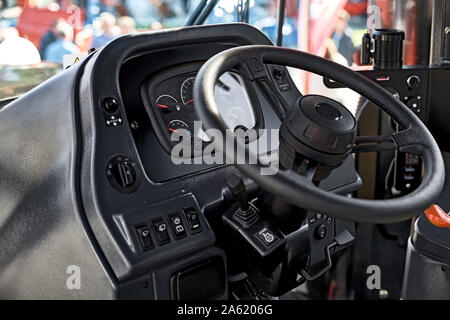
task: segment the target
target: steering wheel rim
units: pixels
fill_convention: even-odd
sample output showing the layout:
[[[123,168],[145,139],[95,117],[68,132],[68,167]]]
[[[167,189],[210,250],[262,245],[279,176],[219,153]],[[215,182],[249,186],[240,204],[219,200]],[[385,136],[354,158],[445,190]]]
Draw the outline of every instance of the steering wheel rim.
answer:
[[[421,185],[411,193],[402,197],[384,200],[371,200],[346,197],[325,191],[311,183],[303,176],[288,171],[280,170],[274,175],[260,175],[261,165],[238,162],[235,166],[244,174],[268,191],[299,207],[330,215],[337,218],[359,222],[382,223],[391,223],[411,218],[424,210],[435,200],[442,190],[445,175],[444,164],[438,145],[426,127],[414,113],[382,87],[350,69],[320,57],[296,50],[271,46],[252,45],[229,49],[218,54],[208,60],[199,71],[194,84],[193,93],[196,111],[205,129],[213,128],[220,129],[227,139],[233,138],[238,147],[245,147],[227,127],[220,115],[214,96],[214,87],[218,79],[225,71],[240,67],[253,80],[266,75],[265,64],[283,65],[308,71],[334,80],[366,97],[392,117],[404,129],[393,136],[399,150],[421,155],[424,163],[424,174]],[[224,149],[219,145],[215,146],[219,151],[224,153],[228,160],[234,162],[233,146],[226,144]]]

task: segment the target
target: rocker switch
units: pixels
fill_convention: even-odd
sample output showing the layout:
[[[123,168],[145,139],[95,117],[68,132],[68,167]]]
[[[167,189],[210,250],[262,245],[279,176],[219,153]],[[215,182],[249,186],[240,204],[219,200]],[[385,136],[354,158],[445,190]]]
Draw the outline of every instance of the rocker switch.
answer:
[[[181,215],[175,215],[170,218],[171,220],[172,227],[174,234],[177,239],[184,237],[186,234],[185,228],[183,224],[183,222],[180,216]]]
[[[159,245],[161,245],[166,244],[170,242],[170,240],[167,229],[167,224],[163,220],[159,220],[153,223],[153,224],[156,234],[156,239]]]

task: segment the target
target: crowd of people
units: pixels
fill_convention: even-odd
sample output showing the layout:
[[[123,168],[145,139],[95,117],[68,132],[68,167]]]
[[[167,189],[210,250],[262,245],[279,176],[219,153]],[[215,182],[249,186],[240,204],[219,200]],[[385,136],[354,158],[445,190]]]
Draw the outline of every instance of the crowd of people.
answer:
[[[64,55],[86,51],[91,48],[98,48],[102,47],[112,40],[119,36],[136,32],[137,27],[143,30],[161,29],[170,18],[186,18],[188,13],[199,0],[190,1],[184,0],[84,0],[81,6],[80,0],[23,0],[0,0],[0,43],[8,37],[17,36],[30,40],[39,52],[41,60],[48,62],[62,63]],[[46,22],[31,19],[39,24],[46,23],[44,31],[40,26],[38,38],[33,39],[28,37],[27,33],[20,29],[21,13],[31,8],[48,11],[45,17]],[[77,8],[81,13],[77,19],[81,17],[81,22],[68,15],[70,8]],[[16,13],[16,18],[10,20],[14,22],[9,25],[5,17],[6,11]],[[34,29],[32,24],[26,22],[28,30]],[[13,7],[6,6],[10,1],[14,2]],[[179,25],[184,23],[176,21]],[[15,32],[10,32],[9,28]]]
[[[71,17],[66,14],[69,8],[79,4],[79,0],[9,0],[16,1],[16,5],[21,1],[45,2],[44,8],[54,12],[48,15],[45,27],[40,29],[38,36],[34,39],[29,38],[24,30],[19,30],[22,37],[30,40],[38,50],[41,60],[49,62],[62,63],[64,55],[87,51],[91,48],[100,48],[119,36],[136,32],[136,27],[141,30],[158,29],[169,26],[177,26],[182,25],[198,4],[200,0],[84,0],[83,5],[78,7],[82,10],[82,20],[78,26]],[[327,57],[335,61],[349,66],[353,64],[353,53],[356,51],[351,38],[348,34],[348,23],[351,17],[349,13],[340,9],[334,31],[330,37],[325,41]],[[252,7],[250,22],[269,36],[274,41],[276,37],[276,0],[263,0],[258,2],[258,6]],[[283,46],[297,48],[297,41],[299,36],[297,28],[298,22],[299,3],[294,0],[287,2],[285,24],[283,28]],[[204,23],[213,23],[235,21],[235,1],[218,1],[217,7]],[[2,39],[2,27],[0,23],[0,43]],[[227,20],[224,16],[224,12],[230,16]],[[29,21],[28,30],[33,27]],[[52,6],[58,6],[56,12]],[[7,0],[0,0],[4,4]]]
[[[126,16],[122,16],[116,19],[113,14],[104,11],[99,17],[98,21],[99,25],[98,29],[85,28],[75,36],[72,26],[63,19],[59,19],[53,22],[49,30],[45,33],[40,42],[39,51],[42,59],[49,62],[61,62],[65,54],[79,53],[81,47],[86,47],[86,41],[88,47],[98,48],[102,47],[118,36],[135,32],[135,21],[130,17]]]

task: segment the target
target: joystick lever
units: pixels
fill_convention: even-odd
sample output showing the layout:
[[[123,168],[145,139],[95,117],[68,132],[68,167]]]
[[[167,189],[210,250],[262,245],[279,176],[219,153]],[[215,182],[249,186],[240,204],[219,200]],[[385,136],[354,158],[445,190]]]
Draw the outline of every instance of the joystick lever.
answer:
[[[249,204],[248,200],[248,196],[243,180],[239,176],[232,174],[227,180],[227,184],[230,191],[234,198],[237,202],[239,206],[234,212],[232,216],[236,220],[242,225],[247,228],[251,226],[258,220],[259,216],[258,211],[253,205]]]
[[[245,212],[249,209],[248,197],[246,189],[242,179],[238,176],[234,174],[227,179],[227,184],[230,191],[233,196],[238,203],[241,210]]]

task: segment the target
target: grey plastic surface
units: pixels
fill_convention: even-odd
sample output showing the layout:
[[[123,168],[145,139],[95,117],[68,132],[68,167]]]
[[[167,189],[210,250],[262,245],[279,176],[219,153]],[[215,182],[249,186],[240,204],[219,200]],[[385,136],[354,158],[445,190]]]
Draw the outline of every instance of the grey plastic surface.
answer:
[[[75,84],[81,64],[63,72],[42,84],[21,98],[9,104],[0,111],[0,287],[0,299],[74,299],[78,298],[95,299],[112,297],[112,287],[89,242],[81,223],[74,178],[75,153],[77,142],[75,137],[74,114]],[[80,267],[80,289],[69,289],[66,284],[69,277],[67,268],[73,265]]]

